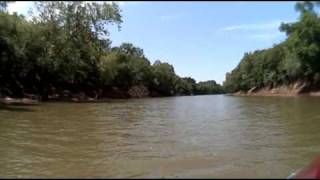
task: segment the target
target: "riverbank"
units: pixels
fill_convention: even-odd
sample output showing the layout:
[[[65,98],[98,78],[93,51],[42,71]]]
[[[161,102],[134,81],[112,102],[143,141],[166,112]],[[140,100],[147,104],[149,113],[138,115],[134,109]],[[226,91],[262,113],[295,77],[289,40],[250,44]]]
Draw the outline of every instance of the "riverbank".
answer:
[[[167,97],[185,96],[204,95],[216,95],[214,94],[192,94],[188,95],[182,94],[177,94],[169,96],[170,95],[162,95],[158,93],[153,91],[149,91],[146,87],[142,86],[135,86],[126,91],[115,89],[111,91],[103,92],[94,91],[89,93],[81,92],[77,93],[73,93],[67,90],[59,92],[51,93],[48,95],[28,94],[24,94],[23,97],[9,96],[0,96],[0,105],[7,105],[22,106],[37,105],[43,102],[54,102],[87,103],[99,103],[108,102],[112,100],[121,99],[137,99],[144,98]],[[226,94],[224,93],[215,93],[218,94]]]
[[[275,87],[269,87],[271,86],[259,88],[255,87],[254,87],[247,91],[239,91],[235,93],[228,94],[228,95],[241,96],[320,96],[320,88],[312,85],[309,84],[311,83],[303,82],[297,82],[287,85],[283,85]]]
[[[9,105],[35,105],[41,102],[75,102],[82,103],[91,102],[89,103],[105,102],[112,99],[126,99],[135,98],[156,97],[161,95],[150,91],[144,86],[133,86],[127,91],[122,90],[117,88],[113,88],[107,91],[98,90],[94,90],[87,92],[82,91],[74,92],[68,90],[64,90],[56,91],[58,90],[53,90],[43,95],[32,93],[25,93],[22,97],[14,96],[8,96],[8,95],[0,97],[0,104]]]

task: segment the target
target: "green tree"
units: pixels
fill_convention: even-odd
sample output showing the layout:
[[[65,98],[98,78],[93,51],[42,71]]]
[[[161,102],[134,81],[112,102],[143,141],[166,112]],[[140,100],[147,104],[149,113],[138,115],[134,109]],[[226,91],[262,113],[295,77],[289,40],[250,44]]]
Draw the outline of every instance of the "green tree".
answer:
[[[287,34],[287,39],[283,42],[271,48],[246,54],[235,69],[226,75],[226,80],[224,83],[225,88],[230,92],[240,91],[238,90],[246,91],[254,87],[277,86],[277,85],[294,83],[299,80],[307,81],[314,84],[319,83],[320,60],[320,20],[318,15],[314,9],[320,3],[312,2],[298,2],[294,8],[300,13],[299,21],[292,23],[282,23],[279,29]]]
[[[159,60],[156,60],[152,66],[152,70],[154,74],[154,78],[153,80],[152,87],[153,89],[161,94],[167,95],[170,96],[175,94],[175,81],[176,75],[173,66],[167,63],[163,63]]]

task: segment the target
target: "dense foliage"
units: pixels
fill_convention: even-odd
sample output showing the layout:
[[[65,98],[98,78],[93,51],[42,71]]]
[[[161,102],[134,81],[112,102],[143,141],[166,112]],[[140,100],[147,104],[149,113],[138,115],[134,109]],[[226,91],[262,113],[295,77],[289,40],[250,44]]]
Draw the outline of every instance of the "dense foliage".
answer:
[[[297,2],[295,9],[301,13],[298,22],[292,23],[282,24],[279,29],[287,34],[287,39],[283,42],[271,48],[263,50],[259,50],[252,53],[246,53],[236,68],[231,72],[226,74],[226,81],[223,83],[226,89],[231,92],[240,91],[246,91],[252,88],[268,87],[272,87],[280,85],[293,83],[297,81],[306,81],[314,86],[318,86],[320,82],[320,20],[318,15],[313,8],[320,3],[315,2]]]
[[[145,56],[143,50],[129,43],[124,43],[118,47],[111,47],[111,42],[108,38],[108,25],[116,25],[120,28],[122,22],[121,11],[117,4],[78,1],[62,2],[45,1],[37,2],[31,18],[27,18],[16,14],[10,14],[5,10],[8,2],[0,0],[0,96],[12,96],[21,97],[31,94],[39,95],[43,100],[53,96],[64,96],[70,94],[81,93],[91,97],[104,97],[116,92],[127,95],[128,90],[135,86],[147,87],[151,95],[164,96],[197,94],[197,83],[191,78],[181,78],[176,74],[172,65],[157,60],[153,65]],[[199,94],[220,93],[220,86],[215,83],[204,84],[200,83]]]
[[[210,81],[200,82],[196,84],[195,94],[200,94],[198,95],[206,94],[210,94],[223,93],[224,91],[222,87],[213,80]]]

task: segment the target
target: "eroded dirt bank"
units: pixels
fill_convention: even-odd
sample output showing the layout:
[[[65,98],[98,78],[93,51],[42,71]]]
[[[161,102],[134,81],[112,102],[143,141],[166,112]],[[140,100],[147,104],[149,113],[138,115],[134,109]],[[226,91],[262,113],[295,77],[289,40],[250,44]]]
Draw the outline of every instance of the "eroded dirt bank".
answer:
[[[275,87],[267,86],[269,87],[264,87],[260,88],[254,87],[247,91],[239,91],[235,93],[230,94],[228,95],[245,96],[320,96],[320,87],[311,84],[306,82],[302,82],[300,81],[287,85],[283,85]]]

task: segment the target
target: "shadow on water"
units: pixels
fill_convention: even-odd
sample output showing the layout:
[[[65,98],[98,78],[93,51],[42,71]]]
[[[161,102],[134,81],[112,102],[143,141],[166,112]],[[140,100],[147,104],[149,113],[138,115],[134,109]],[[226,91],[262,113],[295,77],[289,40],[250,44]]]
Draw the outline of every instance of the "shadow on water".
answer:
[[[34,110],[29,108],[23,107],[19,106],[21,107],[14,106],[10,106],[2,104],[0,104],[0,111],[5,111],[20,112],[34,112]]]

